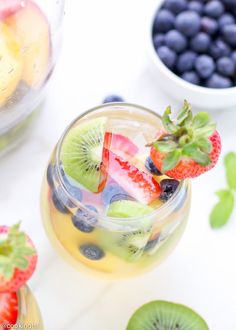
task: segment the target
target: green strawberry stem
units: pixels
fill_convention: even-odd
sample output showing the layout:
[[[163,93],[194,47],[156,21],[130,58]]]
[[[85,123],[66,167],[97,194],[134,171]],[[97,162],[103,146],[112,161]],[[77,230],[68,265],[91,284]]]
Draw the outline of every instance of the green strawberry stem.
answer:
[[[27,235],[24,232],[20,231],[20,223],[10,227],[7,233],[0,234],[0,276],[3,276],[6,280],[10,280],[14,274],[14,270],[17,268],[21,270],[25,270],[29,264],[28,257],[36,254],[36,250],[32,247],[29,244]]]
[[[175,119],[171,119],[171,108],[168,106],[162,117],[162,123],[166,133],[162,135],[159,139],[152,144],[158,151],[165,154],[162,166],[162,171],[163,173],[176,167],[182,158],[188,158],[205,167],[211,164],[210,154],[212,150],[212,145],[208,138],[215,132],[216,125],[212,120],[210,116],[207,112],[200,112],[194,116],[193,115],[190,104],[185,100],[182,108]]]

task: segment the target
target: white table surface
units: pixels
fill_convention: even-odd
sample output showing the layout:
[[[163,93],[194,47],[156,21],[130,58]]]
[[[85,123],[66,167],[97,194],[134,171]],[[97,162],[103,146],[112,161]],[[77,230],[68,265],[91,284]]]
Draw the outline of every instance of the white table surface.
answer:
[[[87,1],[68,0],[64,27],[65,35],[64,45],[44,110],[26,142],[17,149],[0,160],[0,196],[1,224],[6,223],[10,224],[22,219],[24,228],[32,237],[38,249],[39,255],[39,265],[30,283],[32,289],[36,296],[42,312],[46,330],[64,330],[68,329],[89,330],[124,330],[129,318],[136,308],[151,300],[164,299],[189,305],[201,314],[207,321],[211,330],[235,330],[236,296],[236,224],[235,213],[228,225],[223,230],[213,231],[208,226],[208,216],[215,199],[214,192],[224,186],[225,182],[222,161],[214,170],[202,177],[194,180],[192,209],[187,229],[180,243],[172,255],[157,269],[143,276],[123,281],[111,282],[90,277],[79,273],[63,261],[53,250],[43,230],[39,209],[39,197],[41,180],[50,152],[67,124],[76,116],[92,106],[99,104],[105,95],[113,92],[123,95],[127,101],[141,104],[160,112],[171,102],[159,89],[152,75],[148,69],[148,59],[145,46],[146,39],[144,26],[147,22],[151,7],[158,1],[114,0]],[[223,141],[223,153],[236,149],[236,111],[214,113]]]

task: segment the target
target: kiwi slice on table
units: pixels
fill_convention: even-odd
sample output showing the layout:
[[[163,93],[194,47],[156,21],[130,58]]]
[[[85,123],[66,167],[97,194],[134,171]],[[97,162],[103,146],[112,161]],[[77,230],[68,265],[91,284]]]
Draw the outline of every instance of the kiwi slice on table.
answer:
[[[195,312],[191,309],[183,305],[173,303],[164,301],[153,301],[143,306],[137,310],[131,318],[126,329],[127,330],[209,330],[209,328],[205,321]]]
[[[151,227],[151,223],[150,219],[144,219],[146,218],[140,220],[140,227],[136,230],[132,230],[128,229],[129,225],[127,223],[127,232],[125,229],[126,224],[125,222],[125,218],[130,218],[144,216],[149,214],[154,210],[150,207],[134,201],[126,200],[123,200],[112,203],[109,207],[107,213],[107,217],[118,218],[124,218],[124,231],[111,232],[107,233],[106,231],[102,230],[100,233],[100,237],[101,245],[106,249],[115,255],[129,262],[133,262],[137,260],[142,254],[147,243],[150,235]]]
[[[61,158],[65,173],[87,189],[92,192],[98,192],[99,186],[101,182],[101,171],[100,171],[103,155],[103,148],[106,118],[102,117],[87,121],[71,129],[66,136],[62,144],[61,154]]]

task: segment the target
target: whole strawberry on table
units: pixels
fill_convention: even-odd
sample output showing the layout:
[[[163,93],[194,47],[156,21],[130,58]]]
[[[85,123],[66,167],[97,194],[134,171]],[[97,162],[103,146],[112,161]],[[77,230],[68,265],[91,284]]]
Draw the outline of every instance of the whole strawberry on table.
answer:
[[[20,230],[20,225],[16,224],[11,227],[5,226],[0,226],[0,326],[4,326],[4,328],[12,327],[17,321],[20,311],[19,309],[18,292],[30,278],[35,270],[37,262],[37,253],[31,240],[25,233]]]

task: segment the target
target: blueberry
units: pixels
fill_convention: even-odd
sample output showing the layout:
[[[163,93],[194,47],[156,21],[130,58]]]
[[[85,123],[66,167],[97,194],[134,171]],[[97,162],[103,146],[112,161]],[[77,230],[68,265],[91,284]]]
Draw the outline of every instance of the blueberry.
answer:
[[[201,15],[203,11],[203,4],[201,2],[197,1],[190,1],[188,5],[188,10],[197,12],[197,13]]]
[[[205,5],[204,11],[206,15],[214,18],[218,18],[223,14],[225,9],[224,8],[224,4],[223,6],[222,1],[214,0],[213,0],[209,2]]]
[[[200,55],[197,59],[195,65],[196,70],[200,77],[205,79],[210,77],[214,71],[215,69],[215,63],[213,59],[210,56],[206,55]]]
[[[164,179],[160,182],[161,190],[161,194],[159,198],[161,201],[165,202],[167,201],[172,197],[179,185],[179,181],[172,179]]]
[[[165,4],[165,8],[169,9],[171,11],[175,14],[178,14],[183,11],[187,9],[187,1],[185,0],[166,0]]]
[[[68,214],[69,213],[69,209],[67,207],[68,200],[66,204],[65,202],[66,200],[62,189],[59,187],[58,189],[53,191],[52,198],[53,203],[56,209],[60,212],[64,214]]]
[[[107,185],[103,191],[101,196],[102,200],[105,205],[109,205],[113,199],[113,202],[115,197],[115,196],[119,195],[125,196],[126,194],[127,198],[122,198],[125,199],[129,199],[129,195],[125,192],[125,190],[121,188],[118,184],[114,183],[110,183],[112,184]]]
[[[152,159],[150,158],[152,157],[147,157],[146,161],[145,162],[145,166],[148,171],[154,175],[161,176],[162,174],[157,168],[154,163]]]
[[[122,193],[120,194],[114,195],[111,199],[110,203],[111,203],[123,200],[129,200],[134,201],[134,198],[126,194],[127,193],[123,194]]]
[[[175,25],[175,26],[177,30],[181,32],[188,37],[191,37],[197,34],[199,31],[201,27],[201,21],[200,17],[196,12],[192,11],[188,11],[180,13],[176,18]]]
[[[196,35],[196,36],[191,39],[190,44],[192,50],[196,52],[202,53],[207,52],[208,48],[209,49],[211,42],[211,38],[207,33],[201,32]]]
[[[188,82],[193,84],[198,85],[200,84],[200,79],[198,75],[195,71],[190,71],[183,73],[181,76],[181,78]]]
[[[224,56],[229,56],[231,52],[231,49],[229,45],[222,40],[221,39],[217,39],[214,43],[211,44],[209,54],[215,59],[217,59]]]
[[[177,70],[181,73],[188,71],[190,71],[194,68],[195,62],[197,58],[197,54],[195,52],[191,51],[187,51],[185,52],[179,56],[177,63]]]
[[[187,48],[187,39],[183,34],[176,30],[172,30],[168,32],[165,37],[165,44],[171,49],[178,53],[180,53],[181,52]]]
[[[54,167],[50,164],[49,163],[46,174],[47,180],[48,183],[51,188],[55,187],[54,186],[54,179],[53,177]]]
[[[224,14],[220,17],[218,22],[219,24],[219,28],[222,29],[225,25],[234,24],[235,22],[234,16],[228,13],[226,13]]]
[[[88,211],[85,209],[78,209],[75,215],[72,216],[72,221],[75,227],[81,231],[82,232],[86,233],[90,233],[94,230],[94,226],[97,222],[97,218]],[[85,207],[93,212],[98,213],[97,209],[94,206],[90,205],[85,205]]]
[[[231,55],[232,60],[234,61],[235,67],[236,69],[236,51],[233,51]]]
[[[207,87],[212,88],[219,88],[217,89],[224,88],[228,88],[232,86],[232,82],[229,78],[225,77],[222,76],[216,73],[215,73],[207,80],[206,85]]]
[[[204,16],[203,18],[202,16],[201,23],[201,27],[203,32],[205,32],[210,35],[214,35],[217,31],[219,27],[218,28],[218,24],[216,20],[212,18]]]
[[[235,46],[236,46],[236,24],[228,24],[230,25],[225,25],[222,29],[222,34],[224,37],[224,38],[230,45]]]
[[[161,46],[165,44],[165,35],[160,33],[155,35],[154,35],[153,39],[153,43],[154,47],[156,50]]]
[[[235,65],[233,59],[232,59],[229,57],[223,57],[217,60],[217,71],[224,76],[228,77],[232,76],[235,72]]]
[[[68,181],[64,183],[66,184],[65,185],[67,190],[70,195],[78,201],[82,201],[82,192],[80,188],[73,185]]]
[[[169,10],[163,9],[159,11],[158,11],[153,24],[153,29],[154,33],[158,33],[159,32],[164,33],[172,29],[174,26],[175,17],[174,16]]]
[[[103,104],[108,103],[120,102],[124,102],[124,100],[121,96],[117,95],[113,94],[115,95],[110,95],[106,96],[104,100],[103,99]]]
[[[222,1],[226,6],[230,6],[227,8],[234,8],[236,4],[235,5],[235,0],[222,0]]]
[[[104,251],[101,248],[94,244],[91,244],[87,243],[89,244],[84,244],[79,247],[80,251],[83,255],[84,256],[89,259],[94,261],[102,259],[105,255]]]
[[[173,69],[173,68],[175,65],[177,57],[176,53],[172,50],[166,46],[162,46],[158,48],[157,53],[159,56],[161,60],[168,68]]]

